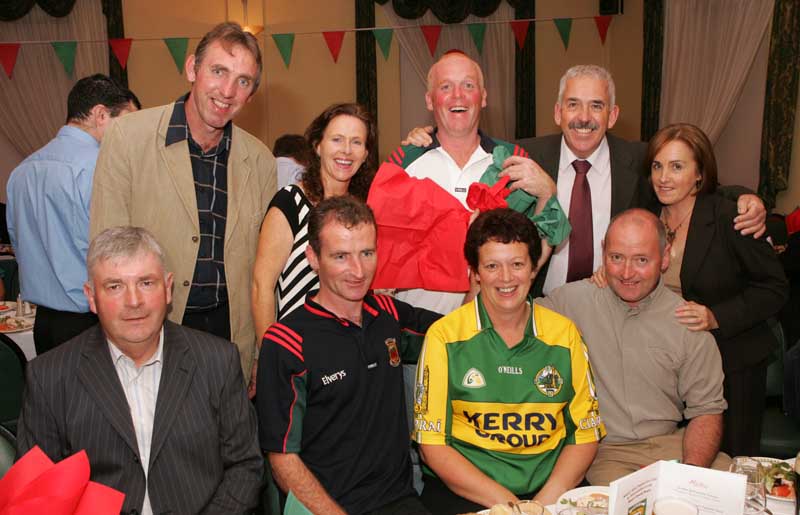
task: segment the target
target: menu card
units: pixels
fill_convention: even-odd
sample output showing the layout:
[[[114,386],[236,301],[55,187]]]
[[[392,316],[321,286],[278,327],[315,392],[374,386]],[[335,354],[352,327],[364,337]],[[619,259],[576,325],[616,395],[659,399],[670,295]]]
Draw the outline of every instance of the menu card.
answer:
[[[742,514],[744,510],[746,483],[746,476],[673,462],[659,461],[610,483],[609,502],[609,515],[652,515],[656,500],[669,498],[687,501],[698,507],[700,515],[729,515]]]

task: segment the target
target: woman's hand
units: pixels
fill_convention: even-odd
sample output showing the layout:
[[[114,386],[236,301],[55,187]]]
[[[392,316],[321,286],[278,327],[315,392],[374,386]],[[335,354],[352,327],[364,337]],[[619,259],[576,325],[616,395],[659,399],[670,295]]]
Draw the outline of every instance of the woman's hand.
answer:
[[[675,315],[678,321],[692,331],[709,331],[720,327],[713,313],[708,307],[699,304],[693,301],[688,301],[675,309]]]
[[[605,273],[604,266],[600,266],[592,275],[589,279],[590,282],[599,288],[607,288],[608,284]]]

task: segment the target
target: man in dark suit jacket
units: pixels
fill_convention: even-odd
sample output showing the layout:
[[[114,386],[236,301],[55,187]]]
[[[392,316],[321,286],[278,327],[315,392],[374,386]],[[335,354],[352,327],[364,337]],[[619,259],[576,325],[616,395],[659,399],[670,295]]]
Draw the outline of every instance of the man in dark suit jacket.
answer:
[[[55,462],[85,448],[91,464],[91,479],[125,493],[124,514],[201,513],[244,513],[255,507],[263,473],[263,460],[258,449],[255,411],[248,401],[236,347],[229,342],[164,320],[171,298],[172,274],[165,271],[163,252],[151,234],[141,228],[119,227],[104,231],[91,243],[87,258],[89,279],[84,288],[92,311],[97,314],[101,323],[31,362],[27,368],[26,389],[19,425],[17,449],[18,457],[37,445]]]
[[[619,108],[615,102],[615,85],[610,73],[604,68],[594,65],[577,65],[567,70],[560,80],[558,98],[554,108],[554,118],[562,133],[516,141],[539,166],[535,173],[546,174],[556,183],[558,199],[574,226],[574,215],[570,200],[576,175],[571,162],[578,160],[588,160],[591,167],[586,175],[591,191],[593,270],[601,265],[601,241],[611,217],[630,207],[642,207],[656,212],[658,205],[647,177],[645,159],[647,144],[642,142],[629,142],[607,133],[615,124],[619,115]],[[763,204],[757,196],[743,193],[743,188],[728,191],[735,199],[738,195],[738,215],[733,221],[735,228],[744,234],[763,233],[766,214]],[[567,282],[569,242],[565,242],[554,250],[550,260],[537,275],[533,290],[538,297]],[[569,240],[574,243],[574,233]]]

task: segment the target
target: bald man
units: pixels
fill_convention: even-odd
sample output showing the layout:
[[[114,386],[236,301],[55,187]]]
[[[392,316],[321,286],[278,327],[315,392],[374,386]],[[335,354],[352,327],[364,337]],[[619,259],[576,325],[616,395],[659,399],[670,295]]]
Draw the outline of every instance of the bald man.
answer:
[[[572,319],[583,334],[595,375],[600,412],[607,429],[607,435],[600,445],[595,460],[587,473],[587,479],[594,485],[603,485],[658,460],[678,459],[687,464],[726,470],[730,460],[726,454],[718,453],[722,434],[722,414],[727,406],[723,393],[723,376],[721,358],[715,341],[711,333],[691,331],[674,317],[675,308],[683,303],[683,299],[665,287],[660,274],[669,266],[669,252],[664,228],[655,215],[643,209],[631,209],[621,213],[611,220],[603,242],[603,263],[609,288],[599,288],[587,281],[572,282],[558,288],[536,302]],[[685,428],[677,428],[684,419],[689,421]]]
[[[487,104],[482,70],[476,62],[460,51],[450,51],[442,56],[429,70],[425,100],[427,109],[432,112],[437,127],[431,136],[431,142],[426,146],[403,145],[389,160],[402,167],[413,177],[432,180],[456,198],[468,209],[466,202],[469,185],[478,181],[493,161],[492,153],[497,146],[505,146],[511,156],[504,162],[501,177],[507,175],[511,177],[510,189],[521,189],[538,198],[536,213],[541,213],[552,196],[555,203],[556,186],[554,182],[527,156],[527,152],[517,145],[489,137],[479,130],[481,111]],[[398,298],[415,306],[446,314],[461,305],[464,299],[464,292],[437,292],[420,289],[413,289],[397,293]],[[549,246],[543,257],[543,262],[549,255]]]

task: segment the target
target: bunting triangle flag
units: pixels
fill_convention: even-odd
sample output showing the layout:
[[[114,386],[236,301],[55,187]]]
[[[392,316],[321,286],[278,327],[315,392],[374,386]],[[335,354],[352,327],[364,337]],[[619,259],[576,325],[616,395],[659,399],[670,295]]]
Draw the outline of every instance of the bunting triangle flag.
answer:
[[[288,68],[291,60],[293,46],[295,35],[294,33],[287,33],[283,34],[273,34],[272,37],[281,55],[286,67]]]
[[[432,57],[434,56],[435,52],[442,29],[442,25],[423,25],[419,27],[423,33],[425,39]]]
[[[566,51],[568,48],[572,22],[572,18],[561,18],[559,19],[554,19],[554,22],[557,28],[563,43]]]
[[[51,44],[58,58],[64,67],[66,74],[71,77],[73,72],[77,41],[58,41],[56,42],[52,42]]]
[[[182,37],[184,38],[165,38],[163,39],[171,55],[180,75],[183,73],[185,59],[188,47],[188,38]]]
[[[528,32],[530,21],[511,21],[510,24],[516,40],[519,50],[523,49],[524,47]]]
[[[0,43],[0,62],[8,78],[11,80],[20,47],[20,43]]]
[[[378,29],[373,29],[373,34],[384,56],[385,60],[389,58],[389,56],[393,34],[393,29],[387,28],[382,28]]]
[[[131,38],[113,38],[108,40],[113,53],[120,65],[122,69],[126,69],[126,67],[130,51],[132,40]]]
[[[612,16],[608,15],[602,16],[595,16],[594,18],[602,44],[604,45],[606,40],[606,36],[608,31],[609,26],[612,20]]]
[[[471,23],[466,26],[468,26],[468,30],[477,49],[480,55],[482,52],[485,37],[486,27],[486,23]]]
[[[325,40],[335,63],[338,63],[338,59],[343,41],[345,33],[344,31],[328,31],[322,33]]]

